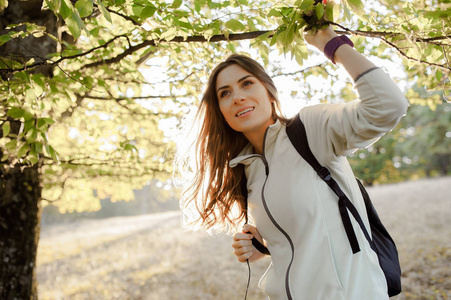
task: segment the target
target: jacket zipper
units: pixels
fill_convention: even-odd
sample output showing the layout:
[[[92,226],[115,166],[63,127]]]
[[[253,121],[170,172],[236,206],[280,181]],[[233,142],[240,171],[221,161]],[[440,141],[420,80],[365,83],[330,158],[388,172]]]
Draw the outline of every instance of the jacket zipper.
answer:
[[[265,131],[262,153],[263,151],[261,158],[264,164],[266,177],[262,187],[261,193],[262,201],[265,210],[268,216],[276,228],[285,236],[289,243],[291,248],[292,256],[286,272],[285,279],[285,287],[288,300],[292,300],[289,282],[289,276],[294,257],[294,245],[290,237],[286,231],[279,225],[271,213],[268,207],[265,199],[264,192],[267,181],[269,174],[269,165],[266,159],[265,154],[265,148],[266,140],[268,129]]]

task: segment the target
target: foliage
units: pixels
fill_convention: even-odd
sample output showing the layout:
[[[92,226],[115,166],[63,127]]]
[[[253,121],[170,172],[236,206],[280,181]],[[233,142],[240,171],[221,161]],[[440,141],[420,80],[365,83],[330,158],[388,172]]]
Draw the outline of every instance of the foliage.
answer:
[[[369,185],[403,181],[407,178],[414,179],[439,175],[446,176],[451,173],[451,131],[449,127],[451,120],[451,105],[442,99],[437,93],[430,94],[416,86],[412,89],[417,97],[425,99],[435,99],[429,104],[434,104],[433,109],[426,105],[416,104],[411,105],[407,114],[393,131],[385,135],[377,142],[368,148],[357,152],[350,157],[350,162],[355,172],[359,178]]]
[[[148,1],[138,0],[47,0],[31,16],[16,19],[8,9],[20,1],[0,2],[3,15],[0,30],[0,90],[1,161],[4,168],[19,163],[42,165],[44,176],[44,199],[55,200],[66,210],[97,209],[99,203],[92,192],[94,188],[103,196],[113,194],[122,199],[130,199],[132,189],[143,185],[155,176],[163,177],[170,175],[171,146],[159,125],[160,120],[175,119],[195,104],[209,70],[228,53],[238,51],[240,40],[250,40],[250,51],[257,51],[265,64],[269,64],[273,50],[288,55],[300,65],[305,64],[311,54],[301,37],[306,27],[319,28],[327,22],[335,23],[337,31],[352,34],[358,50],[389,58],[395,52],[402,58],[408,78],[429,90],[438,91],[445,97],[449,96],[450,50],[450,2],[445,0],[405,2],[383,0],[379,3],[357,0],[327,1],[326,5],[313,0],[279,1],[233,0],[223,1],[201,0]],[[331,85],[338,78],[329,64],[325,69],[312,67],[297,75],[303,80],[313,74],[330,79]],[[40,52],[32,46],[33,41],[47,46],[46,51]]]

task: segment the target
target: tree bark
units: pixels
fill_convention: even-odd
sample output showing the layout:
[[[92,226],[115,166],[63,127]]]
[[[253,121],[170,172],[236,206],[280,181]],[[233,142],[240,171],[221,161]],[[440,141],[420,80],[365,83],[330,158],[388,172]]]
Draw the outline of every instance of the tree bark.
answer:
[[[40,229],[40,201],[42,193],[40,167],[39,163],[32,166],[23,164],[15,159],[0,163],[0,299],[4,300],[15,299],[37,299],[36,258]],[[10,24],[20,24],[25,22],[34,23],[46,27],[47,32],[57,36],[61,23],[50,10],[42,10],[43,0],[31,0],[27,1],[9,0],[8,5],[0,14],[0,35],[12,30],[6,27]],[[46,35],[37,38],[31,35],[24,38],[18,37],[0,46],[0,57],[6,62],[13,60],[25,63],[32,59],[37,62],[45,62],[47,54],[56,53],[58,46],[57,42]],[[53,76],[53,67],[45,65],[32,71],[49,77]],[[11,133],[19,134],[20,120],[9,120],[11,124]],[[17,31],[25,29],[25,25],[20,25],[13,30]],[[10,76],[3,76],[3,80],[15,80]],[[4,154],[0,148],[0,157]],[[0,138],[4,135],[0,132]]]
[[[37,299],[37,287],[35,270],[37,249],[40,229],[40,201],[42,189],[40,183],[39,169],[38,165],[28,166],[17,164],[11,168],[0,167],[0,287],[0,299]]]

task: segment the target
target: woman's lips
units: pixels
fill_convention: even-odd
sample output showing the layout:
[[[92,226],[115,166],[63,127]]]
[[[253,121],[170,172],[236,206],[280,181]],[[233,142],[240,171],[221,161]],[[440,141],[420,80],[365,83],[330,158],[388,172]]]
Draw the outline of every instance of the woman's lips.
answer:
[[[238,117],[242,117],[247,115],[255,109],[255,107],[248,107],[246,108],[245,108],[239,111],[236,115]]]

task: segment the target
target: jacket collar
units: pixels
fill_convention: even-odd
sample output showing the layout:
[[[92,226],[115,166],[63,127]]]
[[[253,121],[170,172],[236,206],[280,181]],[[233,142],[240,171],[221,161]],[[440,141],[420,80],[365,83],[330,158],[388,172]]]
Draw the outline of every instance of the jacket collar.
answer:
[[[231,168],[235,167],[239,164],[250,165],[254,159],[262,156],[255,153],[254,147],[249,142],[241,151],[238,156],[229,161],[229,165]],[[274,124],[268,126],[265,132],[263,144],[263,156],[267,151],[267,150],[273,147],[275,143],[276,138],[280,130],[283,126],[278,119]]]

